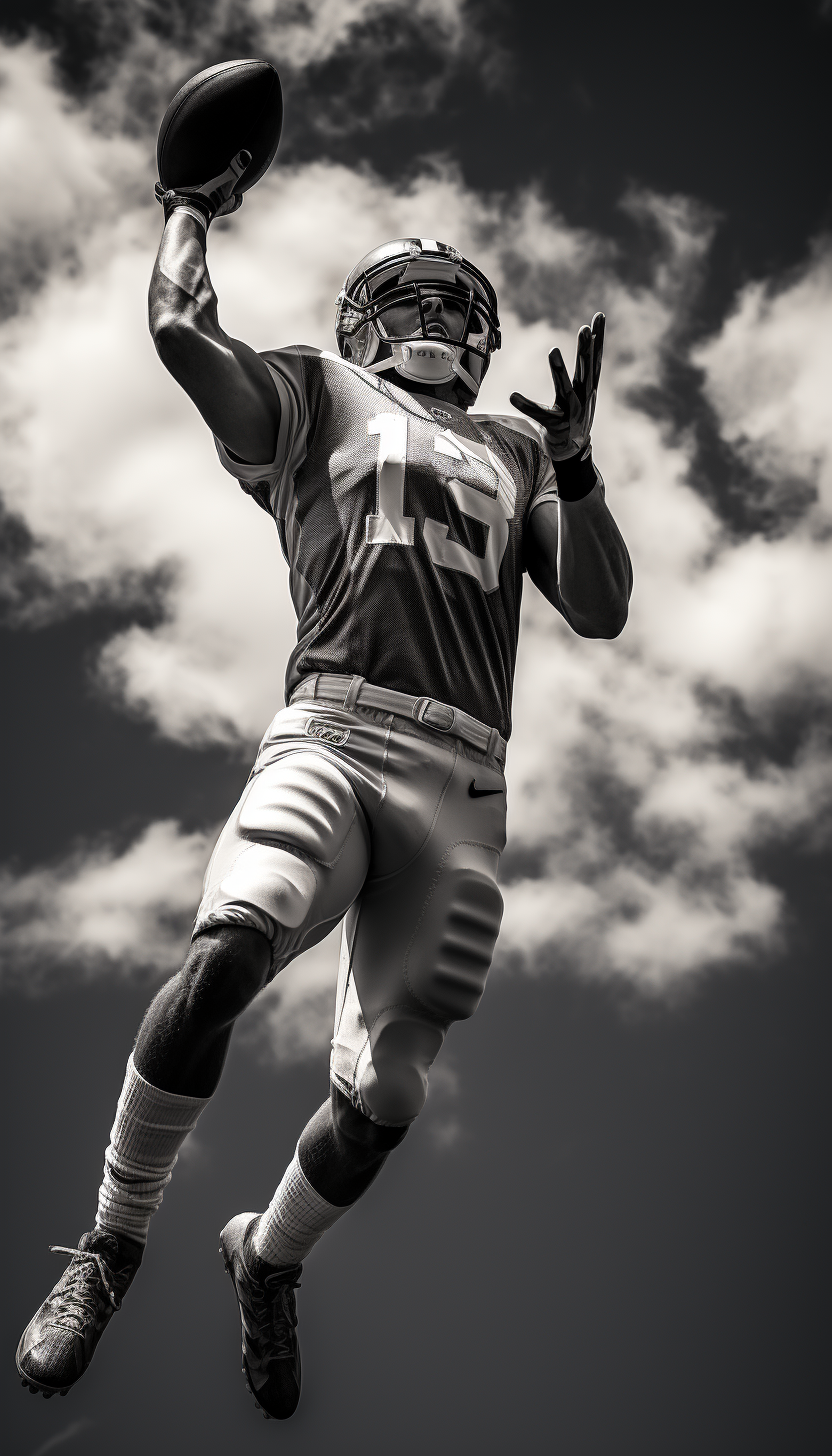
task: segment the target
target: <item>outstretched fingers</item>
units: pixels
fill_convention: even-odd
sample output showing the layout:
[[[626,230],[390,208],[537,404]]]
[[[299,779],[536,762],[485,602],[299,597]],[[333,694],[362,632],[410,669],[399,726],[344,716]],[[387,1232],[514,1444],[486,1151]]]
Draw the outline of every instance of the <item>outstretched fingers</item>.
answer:
[[[603,353],[605,330],[605,315],[599,311],[593,316],[591,328],[591,332],[594,343],[592,367],[592,390],[597,390],[600,375]]]
[[[590,328],[585,325],[578,331],[576,350],[576,362],[572,385],[576,396],[583,408],[591,387],[589,382],[591,377],[593,340]]]
[[[551,422],[552,410],[539,405],[518,392],[513,392],[510,396],[510,402],[516,409],[545,426]]]
[[[545,427],[553,439],[559,441],[564,429],[573,429],[569,422],[583,422],[580,433],[588,437],[591,426],[603,352],[605,318],[603,313],[597,311],[590,325],[583,325],[578,334],[574,380],[570,380],[560,349],[555,346],[549,353],[549,363],[554,387],[555,403],[547,409],[518,392],[510,394],[510,403],[518,410]]]
[[[568,399],[573,387],[566,369],[560,349],[554,346],[549,355],[549,364],[554,386],[555,396],[555,407],[568,414]]]

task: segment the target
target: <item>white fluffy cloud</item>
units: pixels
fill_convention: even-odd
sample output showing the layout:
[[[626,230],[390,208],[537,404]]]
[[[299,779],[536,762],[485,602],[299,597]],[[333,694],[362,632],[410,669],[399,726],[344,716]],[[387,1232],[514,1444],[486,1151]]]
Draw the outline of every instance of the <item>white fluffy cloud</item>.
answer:
[[[140,195],[141,182],[151,179],[147,151],[123,136],[104,136],[91,125],[89,114],[70,103],[52,83],[49,56],[28,42],[12,47],[0,43],[0,86],[3,102],[0,112],[0,187],[4,201],[0,216],[0,286],[6,311],[15,306],[21,287],[38,283],[46,270],[74,263],[80,238],[103,216],[110,216],[131,194]]]
[[[510,831],[522,877],[507,859],[506,916],[499,957],[535,971],[560,966],[665,992],[711,965],[765,954],[782,933],[784,903],[758,864],[758,851],[780,840],[812,836],[832,793],[832,761],[821,730],[832,677],[829,637],[832,549],[815,513],[792,514],[779,533],[736,536],[690,483],[695,440],[639,405],[638,386],[659,385],[708,246],[708,221],[685,200],[636,197],[628,203],[662,238],[649,287],[625,284],[607,242],[569,227],[531,193],[496,199],[473,193],[449,170],[427,170],[399,191],[365,171],[322,163],[273,170],[230,224],[212,229],[210,261],[225,327],[261,348],[299,341],[330,347],[334,296],[349,265],[380,238],[409,233],[439,235],[474,254],[501,290],[504,341],[481,394],[481,406],[505,412],[510,390],[548,397],[547,350],[557,340],[568,356],[576,327],[599,306],[608,315],[608,346],[595,436],[596,454],[635,563],[636,586],[629,626],[614,644],[577,640],[530,587],[524,615],[510,763]],[[293,624],[274,528],[221,470],[204,426],[156,360],[144,322],[144,298],[160,221],[152,205],[137,201],[135,154],[94,135],[83,112],[66,117],[72,186],[103,194],[74,230],[75,269],[53,266],[45,285],[1,330],[3,495],[33,535],[40,587],[16,603],[21,618],[82,605],[99,594],[125,600],[153,578],[166,610],[157,626],[135,625],[108,643],[99,668],[115,698],[143,711],[162,733],[186,743],[253,741],[275,709]],[[802,275],[781,289],[747,289],[721,331],[695,354],[726,441],[768,479],[787,469],[824,487],[831,440],[818,380],[829,382],[830,360],[817,314],[829,309],[829,264],[820,250]],[[271,994],[283,1052],[320,1040],[335,966],[328,947],[285,976]],[[150,919],[151,965],[172,965],[182,945],[148,891],[138,911],[131,899],[129,866],[143,864],[143,838],[96,880],[86,860],[43,875],[70,897],[100,882],[123,888],[125,924]],[[180,862],[183,900],[195,905],[197,841],[157,825],[169,863]],[[5,884],[16,917],[13,944],[25,960],[27,906],[36,915],[39,873]],[[774,751],[771,725],[798,695],[806,731],[790,755]],[[30,53],[17,51],[4,64],[29,66],[26,85],[53,93]],[[780,410],[780,378],[786,379],[792,412]],[[69,912],[48,923],[68,927]]]
[[[174,974],[184,959],[206,865],[216,837],[216,830],[187,833],[173,820],[153,822],[123,849],[105,843],[77,850],[59,862],[18,874],[0,868],[0,987],[46,993],[68,977],[90,981],[102,976],[154,980]],[[253,1048],[288,1065],[323,1050],[332,1034],[334,984],[337,973],[340,930],[334,931],[319,945],[298,958],[262,995],[242,1023],[241,1032]]]
[[[173,821],[161,821],[151,825],[121,853],[109,846],[78,852],[58,865],[40,867],[18,876],[0,871],[0,925],[2,929],[2,979],[7,985],[22,981],[31,989],[49,988],[68,967],[88,979],[106,972],[129,976],[148,971],[172,973],[182,956],[213,836],[202,833],[183,833]]]
[[[705,392],[718,417],[724,437],[764,480],[777,487],[798,477],[814,484],[823,521],[814,523],[823,529],[832,514],[832,428],[830,424],[830,382],[832,378],[832,246],[827,238],[815,247],[809,262],[783,283],[757,282],[746,285],[718,334],[695,351],[694,360],[705,373]]]

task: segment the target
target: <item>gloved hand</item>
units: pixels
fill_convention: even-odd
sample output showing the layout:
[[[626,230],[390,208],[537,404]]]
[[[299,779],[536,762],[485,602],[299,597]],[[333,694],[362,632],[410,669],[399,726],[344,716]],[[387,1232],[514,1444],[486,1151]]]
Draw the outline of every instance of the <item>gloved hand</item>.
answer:
[[[560,351],[556,346],[548,356],[554,385],[555,401],[551,409],[541,406],[517,392],[511,394],[510,402],[519,410],[543,426],[548,451],[553,461],[562,461],[585,452],[589,446],[603,352],[605,316],[599,312],[594,315],[591,326],[584,325],[578,333],[575,374],[571,383]]]
[[[183,187],[165,190],[158,181],[155,186],[155,196],[163,206],[166,223],[176,206],[187,206],[196,210],[204,220],[206,229],[215,217],[228,215],[242,206],[243,194],[233,191],[252,159],[251,153],[242,149],[232,160],[224,173],[197,187]]]

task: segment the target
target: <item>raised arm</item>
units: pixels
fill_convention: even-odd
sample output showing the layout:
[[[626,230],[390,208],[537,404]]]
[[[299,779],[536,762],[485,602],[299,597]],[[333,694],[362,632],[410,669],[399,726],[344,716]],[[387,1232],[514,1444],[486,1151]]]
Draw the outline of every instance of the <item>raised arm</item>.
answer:
[[[574,379],[570,381],[559,349],[553,349],[549,357],[556,398],[552,407],[543,407],[515,392],[510,402],[541,424],[547,451],[555,467],[559,500],[543,500],[530,514],[525,541],[525,563],[532,580],[579,634],[585,637],[614,638],[626,624],[633,577],[628,550],[606,504],[600,479],[592,462],[590,438],[603,352],[605,316],[599,312],[579,333]]]
[[[214,434],[239,458],[250,463],[269,463],[274,459],[280,420],[280,402],[266,363],[248,345],[227,335],[219,324],[217,299],[210,280],[205,255],[206,229],[192,213],[176,206],[167,221],[154,268],[149,291],[149,325],[160,360],[189,395]]]

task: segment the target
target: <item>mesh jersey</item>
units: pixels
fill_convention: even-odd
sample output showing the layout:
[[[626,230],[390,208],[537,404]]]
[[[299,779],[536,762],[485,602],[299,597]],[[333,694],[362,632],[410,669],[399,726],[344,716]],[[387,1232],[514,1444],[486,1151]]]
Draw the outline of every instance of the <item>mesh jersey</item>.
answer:
[[[317,672],[355,673],[377,685],[453,704],[508,737],[522,586],[522,534],[530,509],[557,496],[554,472],[533,427],[518,419],[468,414],[461,409],[407,392],[333,355],[304,346],[264,353],[281,402],[281,423],[274,462],[266,466],[244,464],[217,441],[220,460],[252,497],[275,518],[289,568],[291,593],[298,618],[298,641],[287,666],[286,701],[302,678]]]

